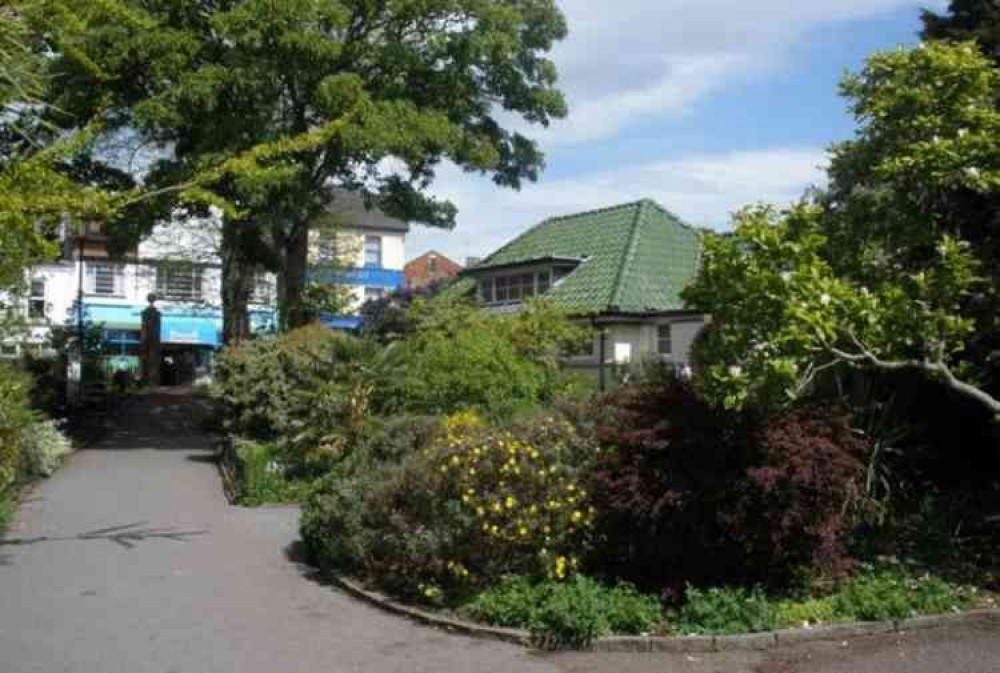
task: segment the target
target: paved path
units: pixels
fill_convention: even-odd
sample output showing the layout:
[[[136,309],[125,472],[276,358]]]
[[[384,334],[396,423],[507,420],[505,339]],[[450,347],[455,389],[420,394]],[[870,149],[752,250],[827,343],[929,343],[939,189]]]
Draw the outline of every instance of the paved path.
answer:
[[[996,624],[838,643],[811,644],[779,652],[704,655],[532,654],[518,647],[448,635],[377,611],[309,578],[309,572],[288,557],[297,537],[297,512],[294,508],[253,510],[232,507],[224,500],[207,437],[201,431],[195,402],[163,390],[140,398],[117,418],[118,430],[95,448],[75,454],[67,466],[28,497],[8,538],[0,541],[0,673],[420,673],[502,673],[941,673],[997,673],[1000,669],[1000,635]]]
[[[122,412],[118,430],[95,448],[77,453],[63,470],[41,485],[27,500],[12,530],[0,545],[0,673],[334,673],[555,671],[554,665],[514,646],[449,635],[389,616],[308,579],[286,553],[297,538],[297,512],[293,509],[249,510],[229,506],[223,496],[207,439],[200,431],[193,405],[182,397],[162,392],[148,395]]]

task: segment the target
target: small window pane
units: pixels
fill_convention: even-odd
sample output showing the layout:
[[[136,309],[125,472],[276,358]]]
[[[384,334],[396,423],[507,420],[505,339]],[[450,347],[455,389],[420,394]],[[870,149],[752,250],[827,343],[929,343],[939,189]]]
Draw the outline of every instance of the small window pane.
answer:
[[[87,268],[88,290],[91,294],[113,296],[122,294],[123,288],[121,269],[115,265],[109,264],[88,264]]]
[[[540,272],[537,276],[537,294],[540,296],[546,293],[550,287],[550,274],[549,270],[544,272]]]
[[[660,325],[658,328],[658,353],[661,355],[673,355],[672,330],[672,325]]]
[[[379,287],[366,287],[364,291],[364,300],[365,302],[378,300],[383,298],[386,293],[386,289]]]
[[[378,236],[365,236],[365,267],[382,268],[382,239]]]
[[[480,282],[480,291],[482,299],[485,303],[494,303],[493,283],[492,279],[488,279]]]
[[[495,302],[507,302],[510,298],[510,279],[506,277],[498,277],[495,281],[496,293]]]
[[[44,279],[32,279],[30,286],[30,294],[28,304],[28,311],[29,319],[37,320],[45,318],[46,314],[46,284]]]

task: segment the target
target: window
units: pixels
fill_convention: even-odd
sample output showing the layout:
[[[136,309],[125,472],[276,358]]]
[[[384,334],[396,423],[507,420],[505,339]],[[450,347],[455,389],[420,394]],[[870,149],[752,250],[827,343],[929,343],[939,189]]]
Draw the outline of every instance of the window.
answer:
[[[539,272],[537,276],[537,295],[540,296],[545,294],[550,289],[551,283],[551,276],[549,271]]]
[[[318,262],[328,264],[335,262],[337,258],[336,234],[325,232],[320,234],[318,248]]]
[[[17,344],[9,343],[0,344],[0,358],[16,358],[19,352]]]
[[[480,292],[482,301],[486,303],[494,303],[494,290],[493,279],[487,279],[480,282]]]
[[[375,301],[384,298],[386,294],[386,289],[379,287],[365,287],[364,292],[364,302]]]
[[[264,273],[258,273],[255,277],[254,285],[250,299],[252,303],[268,305],[273,303],[274,291],[274,284],[268,274]]]
[[[124,296],[124,280],[122,267],[118,265],[105,263],[88,263],[86,267],[86,282],[85,291],[90,294],[108,296]]]
[[[378,268],[382,268],[382,238],[378,236],[366,236],[364,244],[365,266]]]
[[[657,328],[657,352],[662,356],[673,356],[672,325],[666,324],[668,325],[659,325]]]
[[[202,269],[191,265],[163,265],[157,268],[157,293],[160,298],[182,301],[200,301],[202,297]]]
[[[545,294],[551,287],[551,274],[549,270],[508,276],[500,276],[493,279],[485,279],[480,282],[480,293],[482,300],[486,303],[497,303],[518,302]]]
[[[28,300],[28,313],[29,319],[36,320],[44,319],[46,316],[46,281],[43,279],[32,279],[30,286],[30,294]]]
[[[428,260],[427,268],[430,273],[436,272],[437,268],[437,256],[431,256]]]

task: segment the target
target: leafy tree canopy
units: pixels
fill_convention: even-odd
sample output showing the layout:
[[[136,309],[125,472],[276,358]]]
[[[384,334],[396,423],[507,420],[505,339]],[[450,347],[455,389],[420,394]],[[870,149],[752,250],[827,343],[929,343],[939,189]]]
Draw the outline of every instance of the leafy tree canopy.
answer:
[[[962,217],[953,208],[955,193],[995,195],[1000,187],[1000,117],[994,105],[998,92],[998,74],[973,44],[935,44],[874,55],[860,74],[846,78],[843,88],[860,126],[854,139],[834,147],[828,192],[783,214],[764,206],[740,212],[733,236],[707,236],[704,269],[685,297],[690,304],[713,313],[715,326],[700,346],[707,392],[717,402],[736,409],[749,403],[776,406],[807,392],[818,371],[848,365],[888,371],[908,368],[923,372],[1000,415],[1000,402],[988,393],[985,364],[972,346],[979,332],[996,332],[996,313],[984,309],[995,300],[993,236],[990,213]]]
[[[469,170],[489,172],[498,184],[513,187],[537,178],[544,159],[536,144],[521,133],[503,127],[504,120],[516,117],[544,125],[566,113],[565,101],[556,87],[556,68],[544,55],[566,32],[565,21],[552,0],[200,0],[104,0],[88,9],[86,31],[64,31],[54,49],[65,57],[57,65],[61,105],[81,119],[103,111],[108,127],[136,129],[142,142],[167,150],[167,157],[154,162],[148,180],[151,185],[185,185],[125,219],[143,224],[181,201],[220,206],[229,220],[255,229],[250,244],[263,248],[260,258],[283,274],[285,303],[295,305],[303,291],[309,228],[331,198],[331,188],[364,189],[387,214],[436,226],[453,226],[455,207],[425,194],[440,162],[449,160]]]

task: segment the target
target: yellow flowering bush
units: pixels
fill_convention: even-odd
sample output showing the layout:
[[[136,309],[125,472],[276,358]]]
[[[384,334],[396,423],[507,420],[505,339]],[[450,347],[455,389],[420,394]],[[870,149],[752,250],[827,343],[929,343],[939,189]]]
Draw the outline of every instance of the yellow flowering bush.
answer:
[[[396,593],[435,603],[466,595],[512,574],[560,580],[573,575],[589,542],[595,514],[586,491],[577,480],[582,441],[570,424],[556,418],[539,418],[509,429],[494,429],[473,413],[462,413],[445,418],[424,446],[399,461],[387,461],[365,466],[352,474],[322,479],[304,507],[301,532],[314,559],[325,569],[361,575]]]
[[[538,442],[516,430],[490,430],[471,413],[447,418],[443,437],[425,452],[443,476],[446,496],[454,503],[454,525],[459,526],[471,549],[465,556],[475,558],[477,569],[492,578],[515,571],[532,574],[544,574],[562,580],[578,568],[580,547],[588,537],[595,515],[586,491],[576,480],[576,467],[567,459],[577,438],[570,424],[555,418],[542,418],[535,421],[533,430],[550,441]],[[450,559],[448,569],[460,580],[472,580],[467,559]]]

